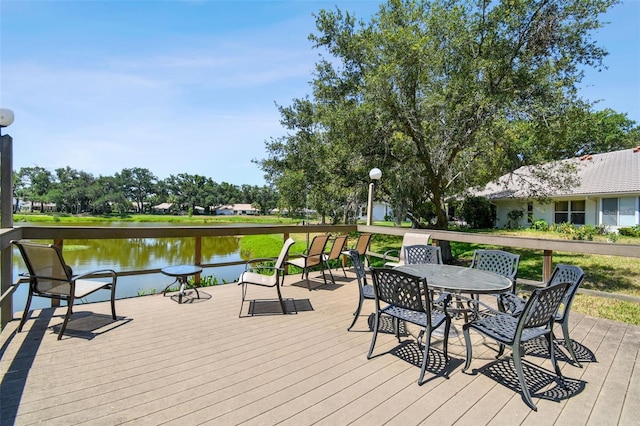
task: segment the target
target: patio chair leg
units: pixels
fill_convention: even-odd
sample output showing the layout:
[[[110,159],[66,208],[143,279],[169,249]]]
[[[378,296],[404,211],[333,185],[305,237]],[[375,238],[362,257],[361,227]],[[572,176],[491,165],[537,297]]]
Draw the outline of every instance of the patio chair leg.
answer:
[[[470,366],[472,358],[472,346],[468,327],[467,329],[466,325],[467,324],[463,325],[463,333],[465,341],[466,351],[466,362],[464,367],[463,368],[463,372],[467,372],[467,371]]]
[[[284,316],[287,312],[286,311],[284,302],[281,295],[280,287],[277,283],[276,285],[277,293],[282,312]]]
[[[554,341],[555,339],[552,331],[547,336],[548,345],[550,354],[550,358],[555,371],[558,376],[562,378],[563,377],[560,369],[557,363],[555,355],[555,346]]]
[[[374,328],[372,336],[372,338],[369,351],[367,355],[367,359],[371,359],[376,340],[378,331],[379,325],[380,316],[378,312],[376,312],[374,323]]]
[[[72,308],[74,300],[74,298],[70,297],[68,301],[68,307],[61,329],[57,338],[57,340],[61,340],[63,334],[66,328],[68,322],[72,313]]]
[[[239,318],[241,317],[242,311],[244,305],[246,294],[247,289],[247,285],[244,283],[240,283],[238,284],[242,286],[242,297],[240,310],[239,314]]]
[[[335,280],[331,271],[331,268],[329,264],[327,263],[326,262],[327,269],[330,275],[332,283],[335,285]],[[323,279],[324,277],[324,267],[323,269]],[[326,277],[325,279],[325,286],[326,284]]]
[[[537,407],[532,400],[524,378],[524,374],[522,364],[520,351],[518,343],[512,349],[513,358],[514,364],[518,377],[522,392],[522,394],[526,404],[535,411],[537,411]]]
[[[28,293],[27,300],[25,308],[23,312],[22,318],[18,327],[17,332],[21,332],[24,325],[29,315],[29,309],[32,298],[32,293],[30,290]]]
[[[354,318],[351,324],[348,329],[349,332],[351,329],[355,324],[357,320],[360,313],[363,302],[363,298],[361,297],[360,296],[358,306],[356,310],[353,315],[355,317]]]
[[[117,320],[116,312],[115,307],[115,284],[114,284],[111,290],[111,306],[112,318],[113,320]]]
[[[445,321],[445,333],[443,343],[443,352],[445,357],[445,361],[447,360],[448,356],[448,341],[450,330],[451,324],[451,320],[452,319],[448,318]]]
[[[582,364],[578,360],[573,348],[572,342],[569,336],[568,323],[568,319],[567,318],[561,323],[562,328],[564,341],[565,346],[574,362],[578,367],[582,368]]]
[[[426,369],[428,362],[428,356],[430,347],[431,333],[432,331],[430,326],[428,326],[422,331],[425,336],[425,340],[423,356],[421,367],[420,375],[418,381],[418,385],[422,386],[424,383],[424,377]]]

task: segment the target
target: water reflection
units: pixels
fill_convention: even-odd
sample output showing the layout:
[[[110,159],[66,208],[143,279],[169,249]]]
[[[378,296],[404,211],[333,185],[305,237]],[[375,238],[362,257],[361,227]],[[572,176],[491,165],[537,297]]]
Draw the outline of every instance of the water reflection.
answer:
[[[72,266],[76,273],[99,269],[113,269],[119,272],[146,269],[159,269],[169,265],[192,264],[195,251],[195,238],[144,238],[122,239],[64,240],[64,256],[67,263]],[[239,248],[239,237],[233,236],[223,237],[202,237],[201,248],[203,263],[221,263],[241,260]],[[172,279],[161,274],[150,274],[140,276],[118,277],[116,297],[123,298],[160,292]],[[235,281],[243,269],[242,265],[205,269],[202,275],[214,275],[220,283]],[[22,285],[14,295],[14,311],[22,311],[26,302],[26,285]],[[13,267],[14,278],[27,270],[17,249],[15,249]],[[50,300],[41,298],[34,298],[31,308],[36,309],[50,306]],[[87,302],[108,300],[108,292],[98,292],[88,297]]]

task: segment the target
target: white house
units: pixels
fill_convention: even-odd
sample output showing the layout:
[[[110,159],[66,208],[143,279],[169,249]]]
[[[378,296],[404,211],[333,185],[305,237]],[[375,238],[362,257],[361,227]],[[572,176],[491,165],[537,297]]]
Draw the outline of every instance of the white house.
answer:
[[[251,206],[251,204],[234,204],[230,205],[225,205],[219,206],[214,209],[216,215],[258,215],[259,213],[257,209]]]
[[[374,201],[372,207],[372,221],[384,221],[386,217],[391,215],[391,209],[389,203]],[[367,204],[363,204],[360,209],[359,219],[366,221],[367,217]]]
[[[578,185],[567,191],[559,191],[549,195],[550,202],[540,202],[531,198],[525,193],[525,180],[532,180],[529,166],[518,169],[513,174],[505,175],[477,191],[472,191],[472,195],[487,197],[496,207],[497,227],[518,226],[526,227],[534,220],[544,219],[548,224],[572,223],[576,225],[601,225],[616,229],[640,224],[640,146],[635,148],[601,154],[587,155],[567,160],[576,164]],[[522,217],[514,221],[514,214],[509,218],[510,211],[523,211]],[[546,183],[538,180],[541,187]]]

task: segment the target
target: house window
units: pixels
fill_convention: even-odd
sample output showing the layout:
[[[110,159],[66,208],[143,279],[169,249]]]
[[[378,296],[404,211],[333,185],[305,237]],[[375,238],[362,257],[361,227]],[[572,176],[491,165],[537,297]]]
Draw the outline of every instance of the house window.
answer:
[[[585,225],[585,204],[586,204],[584,200],[575,200],[570,202],[571,216],[571,223],[578,225]]]
[[[568,222],[569,216],[568,217],[569,205],[569,201],[556,201],[555,204],[555,214],[554,223],[559,224]]]
[[[632,226],[636,224],[637,199],[634,197],[627,197],[623,198],[602,198],[602,224],[609,226]]]
[[[527,222],[530,224],[534,223],[533,222],[533,203],[528,203],[527,206]]]
[[[559,201],[555,202],[555,216],[554,223],[558,224],[568,222],[577,225],[585,225],[585,200],[574,200],[572,201]]]
[[[602,224],[609,226],[617,226],[618,202],[618,198],[602,198]]]

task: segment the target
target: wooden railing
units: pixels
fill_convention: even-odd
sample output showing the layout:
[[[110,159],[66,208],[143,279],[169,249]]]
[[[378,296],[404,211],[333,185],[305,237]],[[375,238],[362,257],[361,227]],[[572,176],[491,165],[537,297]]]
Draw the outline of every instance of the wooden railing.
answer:
[[[283,241],[292,233],[346,233],[354,231],[369,233],[401,236],[407,232],[421,232],[430,234],[434,242],[443,241],[460,242],[538,250],[543,259],[543,268],[542,275],[545,280],[551,275],[553,251],[618,256],[640,258],[640,245],[636,245],[515,237],[433,230],[420,230],[377,226],[351,225],[266,225],[230,226],[127,227],[75,227],[53,226],[19,227],[0,230],[0,247],[2,258],[0,288],[0,328],[12,319],[13,311],[12,301],[14,292],[18,284],[12,276],[12,252],[10,241],[14,239],[28,239],[51,240],[57,245],[63,245],[65,239],[117,239],[140,238],[177,238],[194,237],[196,242],[193,257],[193,263],[205,267],[217,267],[243,263],[235,262],[208,264],[202,264],[201,237],[283,234]],[[146,269],[142,270],[118,271],[119,275],[125,276],[158,273],[159,269]],[[369,252],[370,256],[382,256],[381,254]]]
[[[203,237],[282,234],[284,242],[292,233],[345,233],[356,231],[356,225],[234,225],[222,226],[119,227],[77,227],[53,226],[19,227],[0,230],[0,247],[2,258],[0,296],[0,329],[13,317],[13,294],[22,281],[12,277],[12,248],[9,241],[17,239],[51,240],[54,245],[64,246],[64,240],[75,239],[121,239],[138,238],[195,238],[195,247],[193,255],[193,263],[204,268],[226,266],[244,263],[241,261],[209,264],[202,262],[202,254],[201,250]],[[117,271],[119,276],[128,276],[158,273],[160,269],[144,269],[138,270]]]

